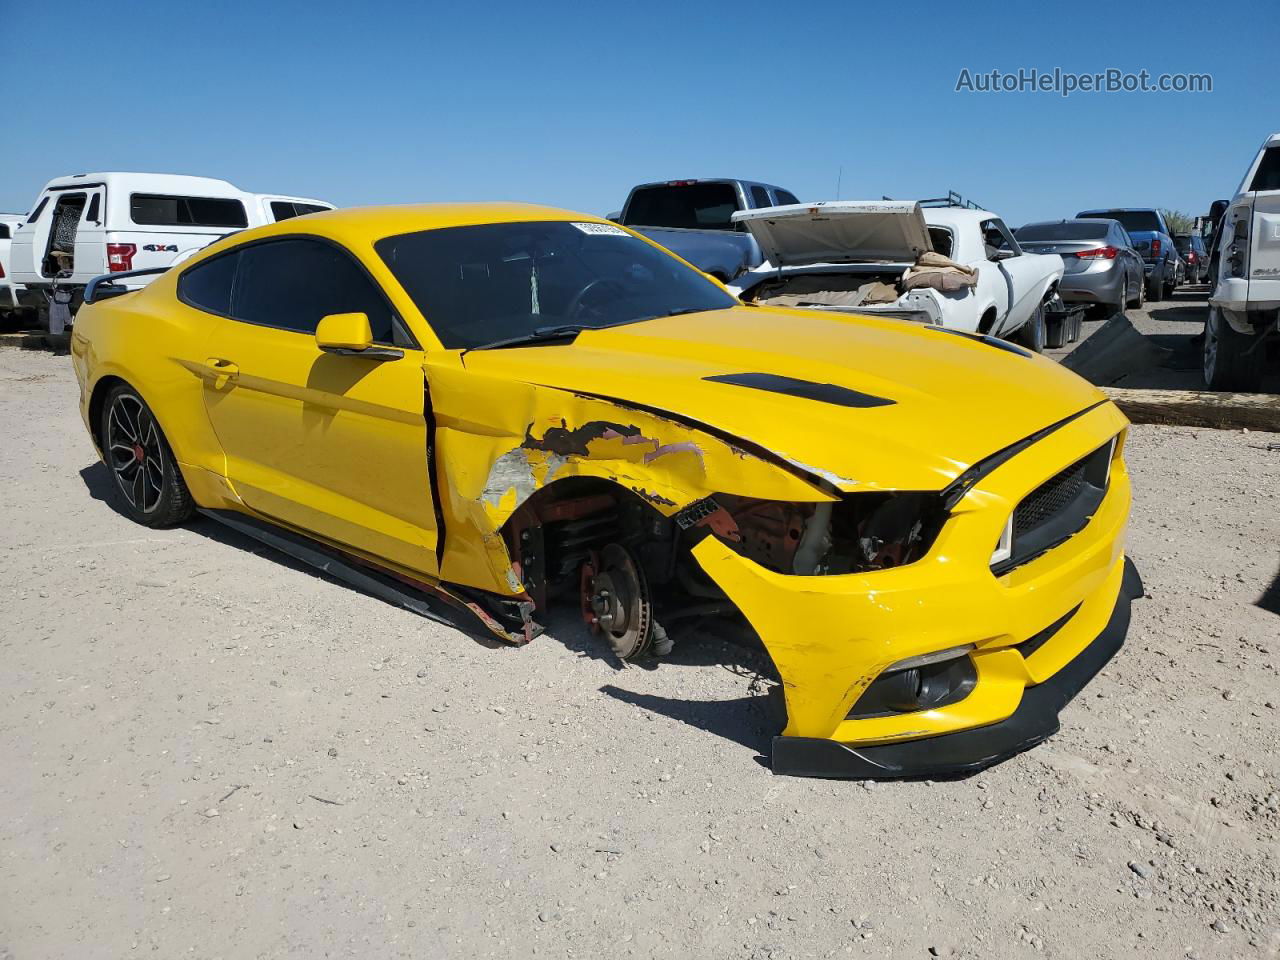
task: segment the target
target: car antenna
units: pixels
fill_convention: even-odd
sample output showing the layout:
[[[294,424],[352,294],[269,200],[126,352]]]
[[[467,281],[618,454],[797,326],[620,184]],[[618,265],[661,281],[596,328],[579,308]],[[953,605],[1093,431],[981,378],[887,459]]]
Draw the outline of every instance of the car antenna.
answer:
[[[838,169],[837,181],[835,195],[836,200],[840,200],[843,166],[841,165]]]

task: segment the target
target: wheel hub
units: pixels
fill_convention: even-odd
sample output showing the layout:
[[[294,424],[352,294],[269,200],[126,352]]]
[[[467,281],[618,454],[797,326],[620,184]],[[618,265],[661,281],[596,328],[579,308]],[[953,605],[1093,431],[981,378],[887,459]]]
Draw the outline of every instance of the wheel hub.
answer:
[[[582,582],[582,604],[584,617],[592,630],[606,639],[617,656],[628,661],[645,652],[653,637],[652,609],[647,582],[641,568],[629,550],[618,544],[609,544],[601,552],[598,559],[584,566]]]

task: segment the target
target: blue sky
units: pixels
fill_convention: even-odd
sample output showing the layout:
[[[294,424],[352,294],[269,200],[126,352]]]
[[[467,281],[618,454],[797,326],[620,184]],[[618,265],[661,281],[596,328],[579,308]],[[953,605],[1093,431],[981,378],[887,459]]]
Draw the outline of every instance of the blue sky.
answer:
[[[0,210],[25,211],[40,186],[53,176],[107,168],[215,175],[246,189],[311,195],[343,205],[432,200],[529,200],[601,214],[618,208],[632,183],[669,178],[738,176],[777,182],[806,199],[833,198],[840,169],[844,199],[931,196],[953,188],[1016,222],[1070,215],[1086,206],[1157,205],[1199,214],[1217,197],[1229,197],[1262,138],[1280,126],[1274,105],[1280,18],[1273,3],[1231,3],[1229,23],[1249,25],[1227,49],[1212,5],[1019,3],[918,5],[829,3],[787,4],[476,2],[437,4],[360,2],[61,3],[59,48],[45,7],[20,0],[0,0],[0,35],[7,37],[7,127],[0,155]],[[1107,69],[1211,73],[1212,94],[955,93],[959,73],[1034,68],[1085,73]]]

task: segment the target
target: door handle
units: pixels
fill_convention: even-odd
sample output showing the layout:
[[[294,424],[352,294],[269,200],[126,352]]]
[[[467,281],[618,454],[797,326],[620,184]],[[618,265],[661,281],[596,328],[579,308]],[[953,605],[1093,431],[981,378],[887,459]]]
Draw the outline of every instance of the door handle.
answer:
[[[235,379],[239,373],[239,369],[236,364],[228,360],[220,358],[208,358],[206,364],[214,376],[214,389],[221,389],[230,381]]]

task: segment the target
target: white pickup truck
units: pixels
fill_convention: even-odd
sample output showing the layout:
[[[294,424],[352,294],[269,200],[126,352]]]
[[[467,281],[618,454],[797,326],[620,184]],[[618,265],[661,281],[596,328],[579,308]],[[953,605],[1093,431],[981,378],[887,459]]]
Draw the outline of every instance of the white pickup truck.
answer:
[[[84,287],[96,275],[172,266],[227,233],[332,208],[332,204],[306,198],[248,193],[220,179],[167,174],[108,172],[59,177],[45,185],[23,223],[13,232],[9,260],[10,281],[23,287],[21,302],[47,316],[55,284],[72,314],[80,303]],[[131,277],[125,284],[131,288],[144,285],[153,277]]]
[[[1263,143],[1223,216],[1212,255],[1217,269],[1217,283],[1211,295],[1203,342],[1203,373],[1206,384],[1214,390],[1259,391],[1268,363],[1268,352],[1280,333],[1280,133],[1274,133]]]
[[[10,253],[12,235],[22,221],[22,215],[0,213],[0,321],[16,313],[19,308],[18,296],[22,288],[13,282],[9,275],[11,270]]]

